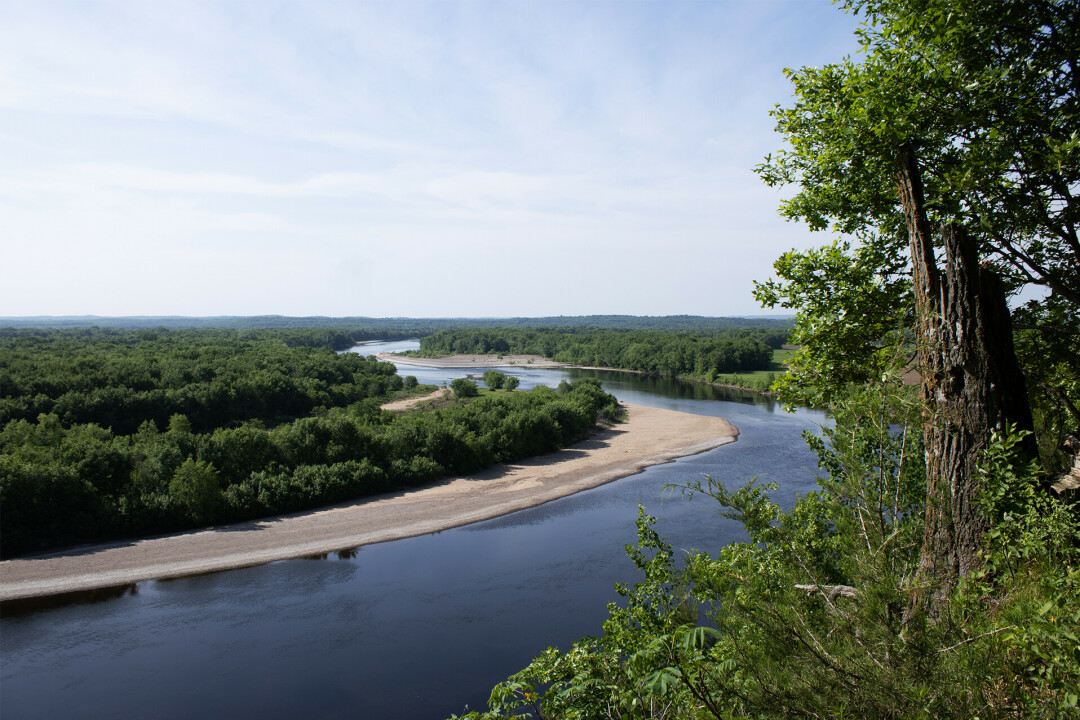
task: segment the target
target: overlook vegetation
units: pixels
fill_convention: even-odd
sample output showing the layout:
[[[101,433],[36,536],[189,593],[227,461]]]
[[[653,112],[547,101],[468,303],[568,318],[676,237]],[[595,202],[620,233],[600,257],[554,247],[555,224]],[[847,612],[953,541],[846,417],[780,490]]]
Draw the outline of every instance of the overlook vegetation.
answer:
[[[0,340],[0,521],[4,556],[71,543],[160,532],[311,508],[375,492],[426,482],[441,475],[471,473],[493,464],[549,452],[585,437],[602,413],[614,418],[618,411],[615,399],[592,380],[581,380],[553,389],[540,386],[528,392],[505,392],[431,412],[397,415],[379,409],[378,403],[406,385],[391,364],[310,345],[323,334],[306,331],[58,331],[26,332]],[[412,392],[424,391],[411,379]]]

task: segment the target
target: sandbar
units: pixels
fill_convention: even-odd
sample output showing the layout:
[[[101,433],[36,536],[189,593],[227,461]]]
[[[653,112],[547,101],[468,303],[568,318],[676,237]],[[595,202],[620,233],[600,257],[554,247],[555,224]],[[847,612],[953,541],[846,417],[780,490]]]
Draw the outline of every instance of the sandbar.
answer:
[[[410,365],[422,367],[454,369],[476,367],[504,367],[525,366],[531,368],[553,368],[576,367],[537,355],[458,354],[439,358],[429,358],[406,356],[390,353],[377,353],[376,359],[401,365]]]
[[[723,419],[627,404],[627,419],[561,451],[513,464],[495,466],[472,476],[447,478],[425,487],[367,497],[323,509],[172,535],[74,548],[60,552],[0,562],[0,601],[119,586],[144,581],[226,570],[330,552],[426,534],[501,516],[641,472],[645,467],[696,454],[736,440],[739,430]]]

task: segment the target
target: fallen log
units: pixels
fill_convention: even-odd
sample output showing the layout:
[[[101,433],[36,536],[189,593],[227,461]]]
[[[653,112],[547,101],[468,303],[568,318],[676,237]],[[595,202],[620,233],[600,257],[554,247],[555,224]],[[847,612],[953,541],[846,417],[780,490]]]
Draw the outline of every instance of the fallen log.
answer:
[[[810,594],[819,592],[826,596],[831,600],[839,597],[856,598],[856,589],[850,586],[840,585],[796,584],[795,589],[803,590]]]

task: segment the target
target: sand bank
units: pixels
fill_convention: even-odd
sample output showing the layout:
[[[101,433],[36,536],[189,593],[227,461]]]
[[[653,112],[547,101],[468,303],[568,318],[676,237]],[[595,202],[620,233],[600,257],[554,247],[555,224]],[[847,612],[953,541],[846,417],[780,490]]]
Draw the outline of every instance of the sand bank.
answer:
[[[425,403],[446,400],[452,396],[452,391],[448,388],[440,388],[429,394],[408,398],[383,404],[379,407],[386,410],[398,412],[403,412],[414,408]]]
[[[532,368],[553,368],[572,367],[567,364],[554,361],[539,355],[497,355],[461,354],[438,358],[425,358],[406,356],[389,353],[379,353],[374,356],[381,361],[392,362],[399,365],[410,365],[424,367],[453,369],[479,367],[503,367],[524,366]]]
[[[561,451],[512,465],[500,465],[468,477],[449,478],[428,487],[375,496],[319,510],[169,536],[84,547],[48,555],[0,562],[0,601],[122,585],[140,581],[231,569],[344,549],[430,533],[507,514],[640,472],[645,467],[704,451],[734,441],[739,431],[723,419],[629,405],[627,421]]]

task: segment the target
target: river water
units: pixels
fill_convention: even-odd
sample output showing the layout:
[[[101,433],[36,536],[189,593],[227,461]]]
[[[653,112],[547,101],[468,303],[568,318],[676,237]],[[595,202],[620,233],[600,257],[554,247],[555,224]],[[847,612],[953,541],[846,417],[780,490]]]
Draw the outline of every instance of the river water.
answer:
[[[815,459],[800,437],[804,431],[816,431],[823,416],[808,409],[789,414],[767,399],[697,384],[600,371],[518,368],[498,368],[521,378],[521,389],[582,376],[598,377],[621,401],[726,418],[741,429],[739,441],[604,486],[497,519],[426,536],[368,546],[319,557],[4,606],[0,620],[0,715],[4,718],[400,718],[433,719],[484,707],[492,685],[520,669],[550,644],[564,648],[581,636],[599,633],[616,582],[634,582],[635,570],[622,549],[634,541],[638,503],[659,519],[657,529],[674,546],[712,551],[741,535],[738,525],[717,515],[708,498],[689,501],[662,488],[708,474],[733,488],[755,475],[781,485],[773,497],[785,505],[814,486]],[[488,369],[443,370],[400,365],[400,373],[434,384]],[[364,354],[415,348],[413,341],[359,346]]]

